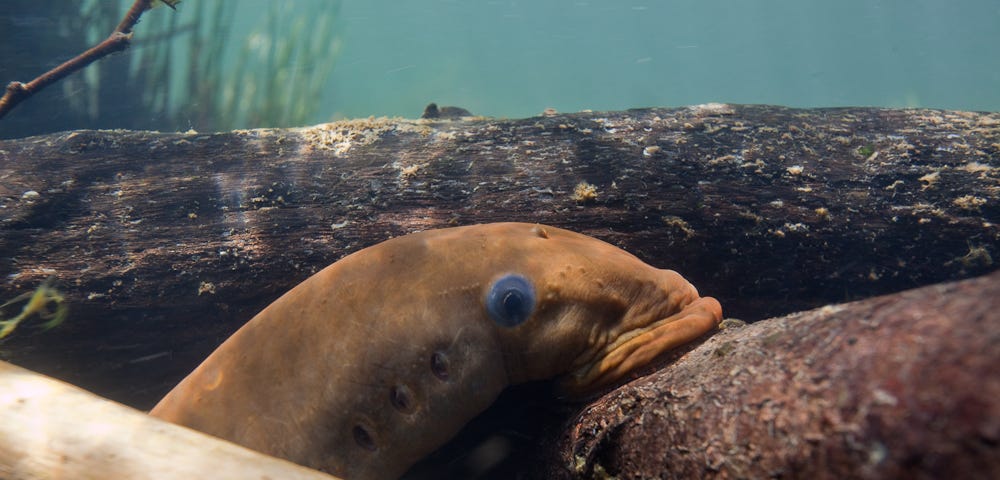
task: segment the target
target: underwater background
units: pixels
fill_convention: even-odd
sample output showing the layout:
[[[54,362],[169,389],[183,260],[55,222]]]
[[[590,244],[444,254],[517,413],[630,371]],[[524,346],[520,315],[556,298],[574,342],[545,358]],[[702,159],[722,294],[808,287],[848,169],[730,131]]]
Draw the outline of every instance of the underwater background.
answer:
[[[86,269],[72,261],[60,281],[77,314],[60,329],[25,334],[0,345],[0,356],[139,408],[147,408],[230,333],[298,274],[377,239],[450,222],[517,217],[584,229],[619,208],[605,233],[612,242],[631,236],[652,245],[636,255],[672,259],[702,279],[706,294],[722,290],[727,309],[750,321],[795,310],[814,297],[764,296],[768,292],[820,291],[839,302],[902,288],[995,270],[997,202],[981,193],[995,184],[998,114],[881,111],[854,113],[848,131],[828,144],[807,143],[801,130],[786,145],[775,128],[753,141],[745,128],[676,127],[657,121],[662,138],[722,141],[674,144],[677,150],[615,140],[626,134],[592,136],[604,114],[575,116],[580,128],[557,125],[558,117],[505,122],[513,127],[545,123],[563,137],[563,174],[531,188],[481,167],[512,158],[549,162],[526,143],[500,154],[510,138],[477,136],[478,151],[454,141],[460,122],[441,122],[441,142],[419,156],[389,161],[382,148],[419,145],[415,131],[391,130],[393,143],[333,154],[328,145],[350,145],[349,128],[377,130],[378,121],[343,122],[347,127],[311,129],[317,141],[306,144],[302,132],[219,135],[86,132],[9,143],[19,164],[0,186],[0,207],[6,208],[2,242],[20,241],[18,251],[5,252],[7,291],[20,295],[53,260],[85,252]],[[731,1],[185,0],[174,10],[162,6],[144,14],[129,50],[100,60],[25,101],[0,121],[0,139],[76,129],[122,129],[201,132],[263,127],[292,127],[369,116],[418,117],[428,103],[460,106],[478,115],[518,118],[556,112],[681,106],[717,102],[813,107],[861,106],[1000,111],[1000,4],[997,0],[911,1]],[[0,15],[0,82],[28,81],[107,37],[133,0],[4,0]],[[569,416],[573,409],[549,403],[546,388],[530,384],[454,445],[473,446],[501,431],[500,451],[531,450],[529,435],[552,426],[536,419]],[[747,119],[751,109],[714,105],[669,114]],[[699,181],[700,164],[732,179],[732,199]],[[783,153],[768,164],[743,162],[742,151],[779,144]],[[684,215],[705,231],[723,218],[733,234],[694,239]],[[580,179],[600,184],[601,202],[567,196]],[[804,111],[757,109],[757,116],[782,127]],[[907,238],[919,247],[908,264],[888,242],[889,237]],[[856,246],[852,255],[826,254],[830,239]],[[820,169],[862,163],[871,168],[848,176]],[[532,208],[495,208],[526,191]],[[427,463],[452,466],[466,453],[444,452]],[[743,276],[760,252],[769,253],[766,270]],[[251,292],[226,282],[239,276],[261,286]],[[175,313],[192,305],[205,309],[205,318]],[[982,128],[968,139],[952,132],[972,124]],[[36,157],[23,152],[46,152],[53,161],[30,167]],[[909,144],[895,132],[918,130],[920,141]],[[401,204],[412,221],[405,224],[391,214]],[[302,155],[292,145],[327,146]],[[462,201],[461,219],[444,210]],[[717,204],[736,215],[709,214]],[[189,304],[169,304],[164,298],[183,298]],[[686,250],[710,253],[683,259]],[[664,112],[644,112],[640,122]],[[292,237],[295,248],[277,248]]]
[[[142,16],[131,50],[102,60],[56,84],[20,106],[0,123],[0,137],[7,138],[78,128],[114,128],[211,131],[241,128],[307,125],[342,118],[377,116],[418,117],[428,102],[460,106],[480,115],[516,118],[537,115],[548,107],[563,112],[719,102],[770,104],[800,107],[855,106],[920,107],[984,111],[1000,111],[1000,4],[994,0],[844,0],[836,2],[781,0],[756,1],[710,0],[635,1],[597,0],[478,1],[438,0],[184,0],[175,11],[158,7]],[[29,80],[107,37],[132,0],[38,1],[8,0],[0,17],[0,81]]]

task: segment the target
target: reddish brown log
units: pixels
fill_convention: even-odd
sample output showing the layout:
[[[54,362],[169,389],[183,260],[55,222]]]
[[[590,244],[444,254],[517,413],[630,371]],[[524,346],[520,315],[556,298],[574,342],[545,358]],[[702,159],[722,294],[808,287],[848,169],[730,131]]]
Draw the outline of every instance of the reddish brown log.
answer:
[[[604,396],[567,423],[564,431],[540,445],[556,444],[534,468],[534,478],[570,479],[589,478],[802,478],[817,479],[856,478],[877,479],[1000,478],[1000,319],[1000,272],[976,279],[937,285],[853,303],[820,308],[719,333],[675,363]]]

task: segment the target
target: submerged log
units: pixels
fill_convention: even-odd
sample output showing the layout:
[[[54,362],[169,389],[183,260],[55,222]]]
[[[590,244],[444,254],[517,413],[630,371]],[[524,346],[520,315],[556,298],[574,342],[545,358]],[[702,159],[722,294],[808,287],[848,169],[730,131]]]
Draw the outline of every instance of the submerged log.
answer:
[[[687,108],[568,114],[517,120],[357,120],[300,129],[239,131],[215,134],[83,130],[0,142],[0,299],[15,298],[51,276],[70,304],[70,317],[61,327],[41,333],[23,329],[0,346],[4,358],[142,409],[149,406],[239,326],[278,295],[322,267],[359,248],[415,230],[502,220],[536,221],[576,230],[614,243],[651,264],[679,270],[705,294],[720,298],[728,315],[751,320],[992,271],[998,254],[1000,114],[924,110],[848,109],[799,110],[764,106],[705,105]]]
[[[7,480],[48,480],[52,479],[97,480],[257,479],[320,480],[339,480],[334,477],[247,449],[186,428],[160,421],[133,409],[101,398],[75,387],[0,361],[0,478]]]
[[[871,479],[1000,478],[1000,348],[1000,272],[979,278],[932,286],[852,303],[831,306],[722,331],[672,365],[622,387],[597,400],[537,445],[553,445],[526,467],[533,472],[521,478],[568,479],[598,478],[721,479],[754,478],[848,478]]]

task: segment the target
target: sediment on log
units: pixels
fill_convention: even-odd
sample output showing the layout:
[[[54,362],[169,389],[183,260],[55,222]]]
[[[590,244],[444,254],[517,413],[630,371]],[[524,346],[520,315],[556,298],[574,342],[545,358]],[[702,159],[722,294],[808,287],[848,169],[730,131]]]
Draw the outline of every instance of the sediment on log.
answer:
[[[720,298],[728,315],[751,320],[992,271],[998,254],[1000,114],[927,110],[847,109],[800,110],[765,106],[706,105],[687,108],[578,113],[517,120],[470,118],[459,120],[355,120],[299,129],[241,131],[213,134],[86,130],[0,142],[0,299],[27,293],[52,276],[72,309],[67,323],[43,334],[22,329],[0,348],[2,358],[140,408],[147,408],[241,324],[277,296],[322,267],[359,248],[416,230],[503,220],[537,221],[571,229],[615,243],[651,264],[678,270],[705,294]],[[595,197],[573,195],[581,181],[596,187]]]
[[[942,284],[842,305],[829,306],[720,332],[672,365],[615,390],[590,405],[538,445],[552,445],[537,460],[525,462],[532,474],[521,478],[568,479],[597,478],[806,478],[925,479],[948,478],[1000,478],[1000,379],[996,371],[1000,356],[1000,272],[979,278]]]

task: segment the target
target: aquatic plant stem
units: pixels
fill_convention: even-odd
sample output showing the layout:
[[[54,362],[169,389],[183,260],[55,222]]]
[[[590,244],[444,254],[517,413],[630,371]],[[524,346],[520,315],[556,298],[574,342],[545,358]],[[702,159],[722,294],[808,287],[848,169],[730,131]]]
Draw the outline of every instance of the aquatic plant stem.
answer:
[[[152,8],[153,0],[135,0],[119,24],[108,38],[77,56],[65,62],[27,83],[14,81],[8,84],[4,95],[0,100],[0,119],[17,105],[46,87],[85,67],[99,59],[113,53],[125,50],[130,46],[134,26],[145,11]],[[172,2],[163,2],[173,8]]]

